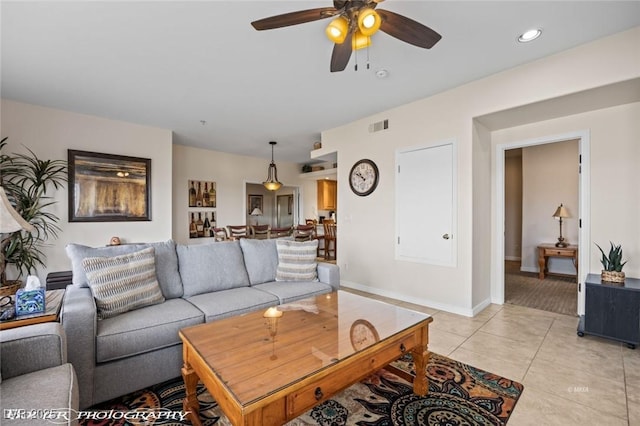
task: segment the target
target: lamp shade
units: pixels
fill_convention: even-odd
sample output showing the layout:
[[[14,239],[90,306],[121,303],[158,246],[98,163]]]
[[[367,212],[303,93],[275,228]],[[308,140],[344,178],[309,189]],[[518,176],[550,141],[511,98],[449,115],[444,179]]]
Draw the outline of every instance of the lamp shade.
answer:
[[[376,33],[380,27],[381,23],[381,19],[378,13],[373,9],[369,8],[365,8],[359,12],[358,19],[358,27],[362,35],[369,37]]]
[[[33,226],[24,219],[12,206],[6,194],[4,189],[0,186],[0,233],[12,233],[21,230],[25,230],[32,233],[35,230]]]
[[[365,48],[371,45],[371,38],[368,36],[363,35],[358,29],[353,35],[352,40],[352,50],[356,50]]]
[[[278,181],[277,174],[277,169],[275,164],[273,154],[274,146],[278,143],[274,141],[269,142],[272,148],[272,159],[268,169],[268,175],[267,180],[263,182],[263,185],[267,190],[274,191],[278,190],[283,184]]]
[[[570,215],[567,209],[561,204],[556,210],[552,216],[555,218],[568,218],[571,216]]]
[[[253,209],[253,211],[249,214],[252,216],[261,216],[263,214],[261,210],[257,207]]]
[[[342,44],[347,36],[348,30],[348,21],[345,17],[341,16],[333,20],[332,20],[326,28],[326,32],[328,39],[337,44]]]

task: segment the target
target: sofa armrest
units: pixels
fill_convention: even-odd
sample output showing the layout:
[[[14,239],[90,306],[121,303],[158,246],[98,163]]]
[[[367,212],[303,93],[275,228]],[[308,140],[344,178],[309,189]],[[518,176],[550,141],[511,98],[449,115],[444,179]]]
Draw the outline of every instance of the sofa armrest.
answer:
[[[1,368],[1,375],[3,379],[14,377],[52,367],[58,366],[67,362],[67,345],[64,330],[60,324],[52,322],[19,327],[0,331],[0,352],[2,357]]]
[[[338,266],[334,264],[323,262],[319,262],[317,267],[318,279],[321,282],[331,285],[334,291],[339,290],[340,286],[340,270]]]
[[[73,366],[77,375],[80,394],[80,407],[85,408],[93,404],[93,388],[96,357],[97,310],[93,296],[89,288],[83,288],[72,285],[67,287],[61,311],[61,321],[67,336],[68,348],[68,360]]]

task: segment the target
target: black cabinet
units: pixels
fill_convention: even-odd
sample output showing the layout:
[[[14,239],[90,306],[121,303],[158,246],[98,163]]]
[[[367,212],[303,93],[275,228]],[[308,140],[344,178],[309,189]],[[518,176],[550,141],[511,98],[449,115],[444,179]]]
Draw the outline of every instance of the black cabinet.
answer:
[[[640,344],[640,279],[626,278],[624,284],[602,282],[600,276],[595,274],[589,274],[585,283],[585,315],[581,316],[578,328],[578,335],[591,334],[624,342],[631,348],[635,349],[636,345]]]

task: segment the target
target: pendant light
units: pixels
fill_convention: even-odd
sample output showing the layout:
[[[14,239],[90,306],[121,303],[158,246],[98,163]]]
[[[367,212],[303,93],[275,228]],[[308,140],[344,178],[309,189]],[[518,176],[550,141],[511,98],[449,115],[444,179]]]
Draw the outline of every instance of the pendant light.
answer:
[[[272,159],[268,169],[268,175],[267,179],[263,184],[266,189],[270,191],[275,191],[279,189],[282,185],[282,183],[278,181],[277,174],[277,169],[275,164],[273,155],[274,151],[274,146],[278,143],[274,141],[270,141],[269,143],[272,149]]]

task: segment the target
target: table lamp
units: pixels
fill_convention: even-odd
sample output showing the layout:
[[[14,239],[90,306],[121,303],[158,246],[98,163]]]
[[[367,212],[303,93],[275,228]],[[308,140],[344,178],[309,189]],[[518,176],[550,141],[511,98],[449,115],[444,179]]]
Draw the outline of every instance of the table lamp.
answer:
[[[263,214],[261,210],[257,207],[253,209],[253,211],[249,214],[252,216],[260,216]],[[259,225],[258,220],[256,217],[256,226],[258,226]]]
[[[568,245],[562,235],[562,226],[563,218],[569,218],[570,216],[567,209],[561,204],[556,210],[553,215],[554,218],[559,219],[560,235],[558,238],[558,242],[554,245],[557,247],[567,247]]]

